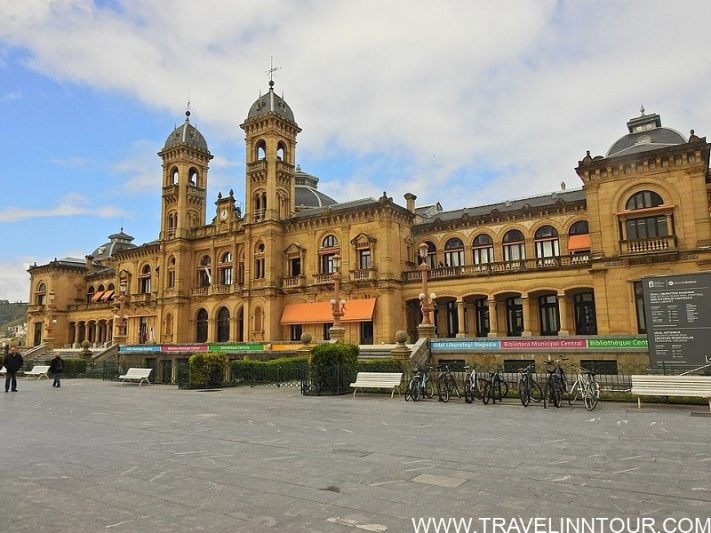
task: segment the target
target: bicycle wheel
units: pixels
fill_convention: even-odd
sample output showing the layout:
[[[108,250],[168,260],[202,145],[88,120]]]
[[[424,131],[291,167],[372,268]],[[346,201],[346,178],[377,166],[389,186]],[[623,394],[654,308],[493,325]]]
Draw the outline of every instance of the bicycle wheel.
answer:
[[[468,378],[465,380],[464,389],[464,398],[466,403],[472,403],[474,398],[473,395],[471,386],[471,382]]]
[[[525,408],[529,405],[531,397],[531,393],[528,380],[522,379],[519,383],[519,396],[522,404]]]
[[[531,399],[536,402],[542,401],[544,396],[541,388],[539,384],[535,381],[531,379]]]
[[[438,400],[444,402],[448,402],[450,396],[449,385],[446,380],[440,379],[438,382]]]
[[[591,411],[595,409],[598,403],[600,393],[599,388],[599,384],[596,382],[592,382],[588,385],[588,389],[584,399],[585,401],[585,406],[588,411]]]
[[[498,394],[498,400],[501,402],[503,398],[507,396],[508,394],[509,389],[508,384],[506,381],[499,381]]]
[[[561,391],[560,384],[555,380],[554,380],[551,391],[551,398],[553,405],[558,409],[561,405]]]
[[[411,393],[411,397],[414,402],[418,401],[421,397],[421,383],[419,379],[417,379],[414,384]]]
[[[408,384],[405,391],[404,397],[405,401],[409,401],[412,397],[412,391],[414,390],[415,384],[415,378],[413,378]]]
[[[573,405],[578,398],[580,394],[580,385],[578,380],[576,380],[573,384],[570,390],[568,400],[569,405]]]
[[[430,399],[433,398],[434,394],[434,388],[431,380],[429,379],[428,379],[424,388],[422,391],[422,397],[426,397]]]

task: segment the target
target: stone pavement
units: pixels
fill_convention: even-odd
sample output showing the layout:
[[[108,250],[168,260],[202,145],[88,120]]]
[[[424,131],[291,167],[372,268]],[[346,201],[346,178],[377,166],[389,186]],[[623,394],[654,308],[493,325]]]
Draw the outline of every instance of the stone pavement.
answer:
[[[0,531],[135,532],[189,531],[388,532],[414,531],[412,517],[657,517],[709,516],[711,505],[711,418],[689,416],[703,406],[647,405],[639,411],[635,404],[603,403],[591,414],[581,406],[546,409],[536,403],[526,409],[512,399],[501,405],[465,404],[462,400],[409,402],[379,394],[331,397],[302,397],[296,388],[239,388],[216,391],[180,391],[172,385],[139,386],[97,381],[63,379],[62,389],[53,389],[50,381],[19,381],[19,393],[0,393],[2,425],[0,500]]]

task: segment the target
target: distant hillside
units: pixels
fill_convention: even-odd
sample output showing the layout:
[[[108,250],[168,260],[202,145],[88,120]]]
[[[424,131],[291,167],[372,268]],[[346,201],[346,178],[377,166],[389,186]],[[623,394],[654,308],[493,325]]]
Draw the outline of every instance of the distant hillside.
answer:
[[[27,309],[27,303],[10,303],[4,300],[0,301],[0,302],[0,331],[3,331],[8,325],[16,325],[17,322],[21,323],[25,320]]]

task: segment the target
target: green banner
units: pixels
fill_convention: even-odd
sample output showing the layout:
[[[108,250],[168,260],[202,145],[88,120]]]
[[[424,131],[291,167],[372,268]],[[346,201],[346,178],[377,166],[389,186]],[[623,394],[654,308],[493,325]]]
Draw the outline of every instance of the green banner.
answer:
[[[648,348],[648,340],[645,338],[602,338],[598,339],[587,339],[588,348],[598,349],[621,348]]]
[[[208,352],[231,352],[254,351],[264,351],[264,344],[260,343],[241,343],[237,344],[208,344]]]

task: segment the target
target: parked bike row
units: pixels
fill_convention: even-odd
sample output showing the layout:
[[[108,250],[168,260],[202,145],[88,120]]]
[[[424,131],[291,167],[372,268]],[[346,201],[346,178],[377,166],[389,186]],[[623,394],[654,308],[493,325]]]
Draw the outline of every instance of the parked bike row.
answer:
[[[486,404],[500,402],[508,395],[509,387],[502,368],[492,372],[482,372],[473,366],[464,366],[465,373],[461,393],[457,380],[446,364],[435,366],[434,372],[432,368],[418,368],[405,390],[405,400],[417,401],[423,398],[433,398],[436,392],[439,401],[447,402],[451,397],[464,398],[465,402],[472,404],[477,399]],[[580,399],[588,411],[594,410],[599,402],[600,388],[594,373],[576,364],[570,365],[576,376],[570,387],[560,359],[545,362],[547,376],[542,386],[534,379],[535,364],[530,364],[518,371],[517,389],[519,398],[523,406],[527,407],[531,402],[543,402],[544,409],[551,405],[560,408],[565,394],[570,406]]]

